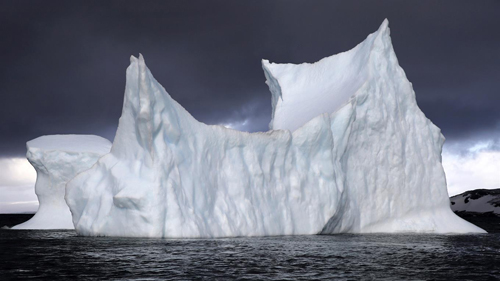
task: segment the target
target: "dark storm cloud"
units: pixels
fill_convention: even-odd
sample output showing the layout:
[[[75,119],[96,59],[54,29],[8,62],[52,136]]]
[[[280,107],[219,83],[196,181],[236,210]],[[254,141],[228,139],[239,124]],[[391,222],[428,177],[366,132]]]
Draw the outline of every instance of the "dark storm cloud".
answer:
[[[318,1],[2,1],[0,11],[0,95],[0,155],[20,155],[25,153],[25,142],[40,135],[63,133],[86,133],[102,135],[112,140],[121,111],[126,70],[130,55],[143,54],[149,67],[156,78],[174,98],[199,120],[211,124],[231,124],[248,131],[266,130],[271,116],[270,96],[260,64],[262,57],[277,62],[313,62],[330,55],[350,49],[376,30],[384,18],[389,18],[393,43],[401,65],[415,88],[419,105],[427,116],[440,127],[450,142],[480,138],[499,139],[500,71],[500,1],[364,1],[360,2]]]

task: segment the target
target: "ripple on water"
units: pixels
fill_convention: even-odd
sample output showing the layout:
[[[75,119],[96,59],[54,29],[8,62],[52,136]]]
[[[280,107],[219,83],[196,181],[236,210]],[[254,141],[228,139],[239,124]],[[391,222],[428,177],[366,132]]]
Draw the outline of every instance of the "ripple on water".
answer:
[[[72,231],[22,231],[0,230],[0,260],[3,269],[1,278],[14,279],[40,278],[61,279],[77,278],[108,279],[121,278],[139,280],[168,279],[202,279],[283,280],[380,279],[391,280],[414,279],[490,279],[500,276],[500,234],[470,235],[385,235],[380,234],[362,235],[304,236],[261,237],[212,239],[148,239],[89,237],[79,237]]]

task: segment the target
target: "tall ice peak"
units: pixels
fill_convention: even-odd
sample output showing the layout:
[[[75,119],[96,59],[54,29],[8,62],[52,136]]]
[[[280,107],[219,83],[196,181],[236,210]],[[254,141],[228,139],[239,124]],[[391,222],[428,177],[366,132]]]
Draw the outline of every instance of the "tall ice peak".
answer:
[[[386,50],[383,55],[376,58],[389,61],[391,56],[395,56],[393,51],[387,19],[385,19],[377,31],[369,35],[366,39],[351,50],[324,58],[314,63],[293,64],[289,63],[282,64],[276,63],[271,63],[267,60],[262,60],[262,65],[266,78],[266,82],[272,94],[272,119],[269,125],[270,129],[288,129],[292,131],[303,125],[316,116],[318,112],[325,113],[333,113],[346,103],[369,78],[368,72],[370,63],[374,63],[371,53]],[[317,100],[322,100],[321,104],[317,104]]]
[[[154,237],[216,237],[385,232],[454,233],[480,233],[485,231],[455,216],[451,210],[440,156],[444,138],[437,127],[429,121],[417,106],[411,84],[398,64],[389,36],[388,22],[384,21],[379,30],[351,50],[321,60],[313,64],[273,64],[263,61],[264,72],[272,94],[273,114],[270,131],[265,133],[248,133],[200,123],[177,103],[153,77],[142,57],[132,61],[128,69],[123,111],[111,152],[100,158],[97,163],[68,182],[66,188],[66,201],[70,207],[75,228],[80,235]]]

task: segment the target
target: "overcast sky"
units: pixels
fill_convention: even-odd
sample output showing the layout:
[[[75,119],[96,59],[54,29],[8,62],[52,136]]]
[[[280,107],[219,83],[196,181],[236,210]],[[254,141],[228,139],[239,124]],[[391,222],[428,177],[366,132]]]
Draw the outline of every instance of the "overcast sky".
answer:
[[[271,98],[261,66],[262,57],[273,62],[311,62],[352,48],[377,29],[385,18],[389,19],[393,44],[400,63],[413,85],[420,109],[440,128],[447,139],[443,158],[450,186],[456,185],[456,189],[500,187],[500,1],[161,1],[17,1],[0,1],[0,95],[0,158],[5,159],[0,164],[0,186],[12,185],[12,179],[5,171],[10,159],[21,159],[26,154],[25,141],[47,134],[96,134],[113,140],[122,108],[126,69],[130,55],[142,54],[155,77],[175,99],[200,121],[210,124],[224,124],[248,131],[266,131],[271,115]],[[468,167],[478,170],[467,177]],[[484,166],[497,174],[486,173]]]

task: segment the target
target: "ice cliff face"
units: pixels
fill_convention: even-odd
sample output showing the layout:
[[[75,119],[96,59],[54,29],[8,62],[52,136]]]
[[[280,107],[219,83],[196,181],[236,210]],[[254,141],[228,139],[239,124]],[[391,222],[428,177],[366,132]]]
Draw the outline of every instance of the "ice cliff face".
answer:
[[[246,133],[198,122],[161,87],[148,70],[142,57],[132,59],[128,69],[123,111],[111,152],[103,157],[90,169],[81,173],[67,184],[66,201],[71,209],[76,230],[81,235],[136,236],[145,237],[212,237],[330,233],[399,232],[482,232],[482,230],[458,218],[450,209],[440,155],[443,138],[438,128],[431,123],[417,107],[412,88],[398,64],[390,40],[386,20],[379,29],[351,51],[327,58],[313,64],[291,65],[271,64],[264,60],[263,65],[272,94],[273,114],[270,131],[265,133]]]
[[[48,136],[43,136],[27,142],[27,158],[37,172],[37,178],[35,186],[35,191],[39,201],[39,208],[35,216],[28,221],[13,227],[13,229],[74,229],[70,211],[64,199],[66,183],[78,173],[88,169],[97,161],[99,157],[109,152],[112,144],[107,140],[98,136],[86,135],[50,135]]]
[[[136,59],[132,57],[130,66],[127,71],[127,82],[123,112],[111,153],[100,159],[95,166],[74,178],[67,186],[66,200],[72,211],[74,224],[78,233],[85,235],[141,236],[148,237],[217,237],[263,235],[308,234],[319,233],[331,217],[336,214],[342,191],[340,169],[333,146],[332,125],[327,114],[319,116],[304,127],[294,132],[280,130],[253,134],[233,130],[220,126],[209,126],[197,121],[165,92],[149,72],[142,57]]]
[[[273,97],[273,118],[270,125],[271,129],[286,129],[293,130],[307,124],[307,120],[320,113],[330,113],[333,124],[339,117],[345,120],[344,107],[354,108],[349,113],[350,122],[342,136],[347,139],[345,149],[336,148],[344,177],[345,201],[349,203],[341,210],[342,216],[334,216],[325,227],[322,233],[353,232],[472,232],[480,230],[454,215],[450,209],[445,177],[441,162],[441,151],[444,139],[439,129],[418,108],[412,86],[399,64],[392,46],[387,20],[384,20],[378,31],[368,36],[366,40],[348,52],[326,58],[314,64],[273,64],[263,60],[263,66]]]

